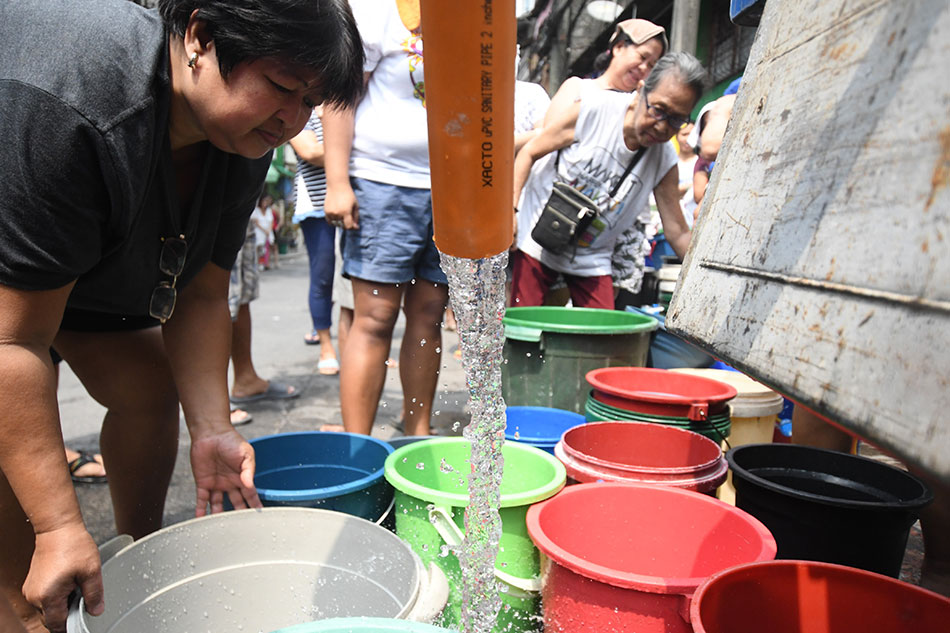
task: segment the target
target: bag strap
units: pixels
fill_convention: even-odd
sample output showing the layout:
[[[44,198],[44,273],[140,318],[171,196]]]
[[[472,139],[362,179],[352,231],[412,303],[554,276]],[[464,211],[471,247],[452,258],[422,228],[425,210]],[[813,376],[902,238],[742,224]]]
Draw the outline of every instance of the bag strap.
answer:
[[[631,160],[625,171],[612,190],[609,195],[611,199],[615,196],[624,180],[625,180],[632,170],[641,159],[646,150],[646,147],[640,147]]]
[[[609,194],[609,198],[612,200],[619,190],[620,186],[640,160],[645,152],[647,148],[641,146],[634,155],[621,177],[617,182]],[[556,180],[558,176],[558,169],[561,150],[560,148],[556,153],[554,171]]]

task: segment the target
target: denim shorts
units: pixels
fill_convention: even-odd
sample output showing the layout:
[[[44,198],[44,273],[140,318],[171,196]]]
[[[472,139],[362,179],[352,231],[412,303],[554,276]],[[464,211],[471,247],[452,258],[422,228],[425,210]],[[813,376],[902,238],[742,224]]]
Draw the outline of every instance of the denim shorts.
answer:
[[[447,285],[447,278],[440,266],[440,256],[433,240],[431,194],[430,190],[398,186],[353,177],[352,186],[359,205],[359,229],[344,231],[343,272],[347,277],[388,284],[403,283],[416,279]]]

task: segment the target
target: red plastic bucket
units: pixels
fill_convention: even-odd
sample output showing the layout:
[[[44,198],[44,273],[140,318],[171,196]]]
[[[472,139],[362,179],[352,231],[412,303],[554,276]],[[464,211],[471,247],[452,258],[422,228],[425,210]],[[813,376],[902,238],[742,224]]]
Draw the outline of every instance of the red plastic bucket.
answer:
[[[726,409],[727,402],[737,395],[735,387],[712,379],[658,369],[635,367],[606,367],[587,372],[586,378],[593,388],[593,396],[597,401],[618,408],[641,413],[685,418],[691,420],[704,420]]]
[[[554,454],[565,466],[568,477],[576,482],[587,483],[607,481],[667,485],[712,495],[727,477],[728,465],[719,446],[711,440],[689,430],[652,423],[608,421],[591,423],[568,430],[554,449]]]
[[[529,509],[526,522],[530,537],[545,555],[542,562],[542,594],[545,630],[572,633],[608,632],[615,633],[691,633],[688,608],[691,595],[708,576],[738,564],[774,558],[776,548],[774,540],[762,524],[744,512],[708,496],[671,487],[623,483],[575,484]]]
[[[783,560],[741,565],[712,576],[695,593],[690,610],[694,633],[935,633],[946,630],[950,619],[950,600],[937,594],[889,577],[854,568],[827,563]]]

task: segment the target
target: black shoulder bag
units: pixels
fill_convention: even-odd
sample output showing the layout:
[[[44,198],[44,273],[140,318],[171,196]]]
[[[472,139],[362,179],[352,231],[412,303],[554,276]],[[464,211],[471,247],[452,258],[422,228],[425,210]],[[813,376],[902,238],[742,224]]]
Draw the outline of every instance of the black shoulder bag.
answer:
[[[600,211],[591,199],[566,183],[555,180],[550,198],[545,205],[538,220],[531,233],[532,239],[546,250],[555,253],[562,253],[570,246],[575,244],[590,224],[600,215]],[[609,194],[611,199],[615,196],[623,182],[641,158],[646,148],[641,147],[633,157],[623,174]],[[560,149],[555,160],[555,175],[557,172]]]

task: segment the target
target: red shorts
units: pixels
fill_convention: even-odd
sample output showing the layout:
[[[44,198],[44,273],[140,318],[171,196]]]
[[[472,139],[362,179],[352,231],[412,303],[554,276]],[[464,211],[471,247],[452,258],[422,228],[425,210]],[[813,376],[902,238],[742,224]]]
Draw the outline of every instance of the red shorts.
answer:
[[[560,273],[552,269],[530,256],[520,251],[515,251],[511,257],[513,266],[511,296],[511,307],[543,305],[545,295]],[[576,307],[614,309],[614,294],[611,276],[607,275],[585,277],[563,273],[569,291],[572,303]]]

